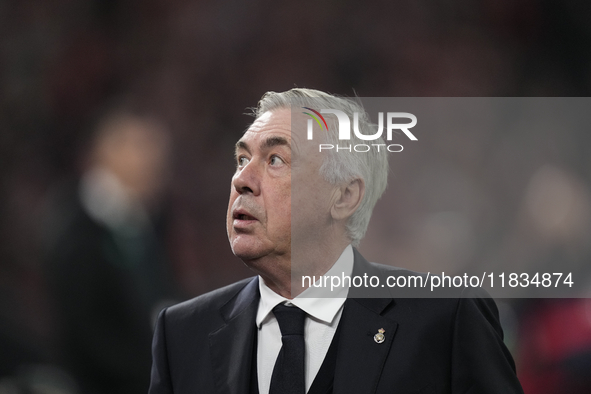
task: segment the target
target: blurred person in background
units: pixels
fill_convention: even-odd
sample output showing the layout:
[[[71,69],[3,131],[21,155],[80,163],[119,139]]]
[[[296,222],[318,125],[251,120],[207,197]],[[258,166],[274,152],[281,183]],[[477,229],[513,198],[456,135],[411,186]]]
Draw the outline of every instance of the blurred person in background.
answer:
[[[168,166],[171,142],[167,128],[155,119],[126,110],[117,109],[109,112],[100,119],[88,147],[88,158],[83,175],[75,185],[64,188],[55,202],[47,225],[48,245],[46,269],[56,311],[59,338],[58,343],[64,368],[74,377],[82,393],[145,393],[148,389],[151,358],[150,350],[154,313],[162,307],[171,296],[171,282],[162,247],[151,212],[155,212],[164,189]]]
[[[534,172],[526,186],[519,213],[507,238],[520,241],[507,241],[507,257],[520,256],[527,272],[564,272],[566,266],[574,279],[586,284],[587,297],[591,294],[591,275],[589,237],[591,233],[591,190],[586,181],[570,168],[548,163],[541,166]],[[545,394],[591,394],[591,298],[536,298],[520,300],[517,306],[521,318],[516,349],[521,381],[526,393]],[[529,243],[530,248],[522,248],[525,242]],[[527,238],[519,234],[528,234]]]

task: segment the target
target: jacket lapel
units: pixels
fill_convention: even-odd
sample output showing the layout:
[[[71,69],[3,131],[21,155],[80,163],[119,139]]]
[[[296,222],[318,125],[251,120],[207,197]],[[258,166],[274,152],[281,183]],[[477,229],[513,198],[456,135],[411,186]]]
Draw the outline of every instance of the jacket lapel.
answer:
[[[258,289],[258,277],[256,277],[239,292],[235,297],[222,307],[220,311],[226,324],[219,329],[209,334],[210,351],[217,392],[221,394],[235,394],[247,392],[249,388],[254,347],[256,340],[256,324],[255,320],[260,296]]]
[[[345,393],[368,394],[375,392],[381,375],[384,363],[388,355],[399,323],[381,315],[386,308],[394,306],[395,302],[391,296],[385,298],[349,298],[346,302],[340,323],[341,331],[338,348],[338,355],[335,372],[334,387],[334,394]],[[353,275],[362,275],[366,273],[370,276],[378,273],[355,249],[355,263]],[[377,343],[374,337],[380,329],[384,329],[385,340],[381,343]],[[355,289],[351,287],[350,296],[355,296]],[[387,291],[384,295],[390,294]]]

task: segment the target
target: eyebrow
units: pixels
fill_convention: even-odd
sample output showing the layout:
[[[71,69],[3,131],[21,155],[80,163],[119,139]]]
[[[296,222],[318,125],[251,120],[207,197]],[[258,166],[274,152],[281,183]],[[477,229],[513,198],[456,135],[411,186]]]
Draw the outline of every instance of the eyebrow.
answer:
[[[282,137],[274,136],[276,137],[270,137],[263,141],[261,145],[261,149],[266,149],[271,148],[277,146],[286,146],[290,147],[290,142],[286,139]],[[245,141],[239,140],[235,146],[236,150],[242,149],[250,152],[249,146]]]

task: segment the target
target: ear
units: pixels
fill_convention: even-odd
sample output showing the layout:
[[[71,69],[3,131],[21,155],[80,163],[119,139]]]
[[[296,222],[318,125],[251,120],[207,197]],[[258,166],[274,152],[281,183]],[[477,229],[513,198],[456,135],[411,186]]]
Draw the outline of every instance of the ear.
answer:
[[[355,179],[338,187],[335,194],[335,200],[331,208],[331,215],[334,220],[347,220],[358,208],[363,198],[365,191],[365,185],[363,179]]]

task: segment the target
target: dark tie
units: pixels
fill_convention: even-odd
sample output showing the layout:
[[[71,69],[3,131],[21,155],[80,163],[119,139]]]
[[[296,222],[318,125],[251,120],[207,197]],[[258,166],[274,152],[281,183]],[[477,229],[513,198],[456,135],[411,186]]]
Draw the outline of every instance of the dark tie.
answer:
[[[299,308],[294,306],[287,306],[280,304],[272,310],[278,322],[282,335],[282,347],[276,361],[271,379],[270,390],[269,394],[305,394],[305,381],[304,358],[305,349],[304,334],[304,325],[306,313]]]

